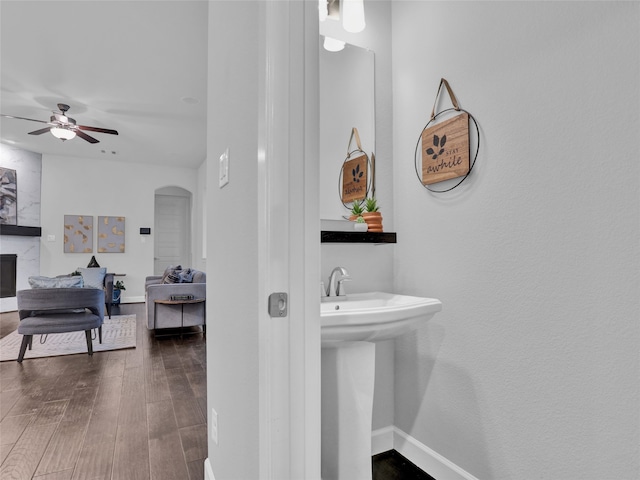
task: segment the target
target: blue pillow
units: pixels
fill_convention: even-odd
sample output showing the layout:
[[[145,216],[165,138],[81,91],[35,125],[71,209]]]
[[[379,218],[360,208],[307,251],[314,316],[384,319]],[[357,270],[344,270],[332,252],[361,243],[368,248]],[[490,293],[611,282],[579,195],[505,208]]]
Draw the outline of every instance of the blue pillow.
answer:
[[[180,280],[180,283],[192,283],[193,281],[193,277],[196,271],[190,268],[188,268],[179,273]]]
[[[163,284],[172,284],[181,282],[180,274],[182,271],[182,267],[179,265],[175,267],[170,266],[165,270],[162,281]]]
[[[81,274],[84,281],[84,287],[87,288],[104,289],[104,278],[106,274],[106,268],[80,268],[80,267],[76,269]]]
[[[45,288],[82,288],[84,284],[82,276],[68,276],[51,278],[42,276],[32,276],[27,279],[32,289]]]

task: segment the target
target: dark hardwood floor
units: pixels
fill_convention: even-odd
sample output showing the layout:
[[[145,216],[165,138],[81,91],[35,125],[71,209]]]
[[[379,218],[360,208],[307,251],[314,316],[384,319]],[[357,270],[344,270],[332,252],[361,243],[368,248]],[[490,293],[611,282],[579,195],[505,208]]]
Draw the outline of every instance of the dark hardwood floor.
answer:
[[[135,349],[93,353],[93,358],[85,354],[24,360],[21,365],[14,361],[0,363],[0,480],[202,480],[204,476],[204,461],[207,456],[206,393],[206,344],[201,334],[155,338],[144,326],[144,304],[122,304],[112,314],[137,314],[137,345]],[[392,451],[373,456],[373,480],[435,480],[396,452]],[[0,313],[0,339],[18,327],[17,312]]]
[[[195,480],[204,478],[204,461],[207,455],[206,396],[206,346],[202,334],[155,338],[144,325],[144,304],[125,304],[113,314],[137,314],[137,347],[133,349],[94,353],[93,358],[85,354],[25,360],[21,365],[14,361],[0,363],[0,479],[73,480]],[[18,323],[17,312],[0,314],[0,337],[14,330]]]
[[[373,480],[436,480],[423,471],[395,450],[392,450],[372,456],[373,472]]]

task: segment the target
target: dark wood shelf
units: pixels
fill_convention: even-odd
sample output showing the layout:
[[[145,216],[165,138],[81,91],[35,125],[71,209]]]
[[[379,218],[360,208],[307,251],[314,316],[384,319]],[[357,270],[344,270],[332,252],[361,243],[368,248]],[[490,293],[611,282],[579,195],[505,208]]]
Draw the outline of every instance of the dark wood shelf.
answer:
[[[12,225],[0,224],[0,235],[28,236],[33,237],[41,237],[41,227],[21,226]]]
[[[349,232],[339,231],[321,231],[321,243],[357,243],[380,244],[393,244],[397,243],[396,232],[357,232],[353,231]]]

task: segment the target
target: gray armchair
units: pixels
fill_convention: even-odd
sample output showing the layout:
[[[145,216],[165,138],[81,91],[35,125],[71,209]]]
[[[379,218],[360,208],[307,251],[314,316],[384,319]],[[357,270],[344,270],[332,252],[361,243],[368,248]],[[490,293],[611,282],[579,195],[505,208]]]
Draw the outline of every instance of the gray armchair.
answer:
[[[193,274],[192,283],[163,283],[163,276],[148,276],[145,280],[145,295],[147,327],[152,330],[166,328],[177,328],[183,326],[203,326],[203,331],[206,324],[205,315],[206,307],[204,302],[192,304],[187,303],[183,305],[169,305],[156,302],[170,300],[172,296],[183,296],[192,295],[194,299],[206,299],[206,272],[195,270]]]
[[[111,318],[112,314],[113,301],[114,279],[114,273],[107,273],[106,268],[102,271],[105,271],[104,276],[102,283],[102,287],[104,291],[105,306],[107,311],[108,318]],[[89,269],[79,268],[75,270],[81,274]],[[66,278],[73,275],[65,274],[67,275],[59,275],[55,278]],[[84,285],[87,287],[97,288],[97,285]],[[47,277],[31,277],[38,279],[47,279]]]
[[[88,354],[93,355],[91,329],[98,329],[99,340],[102,344],[102,326],[104,319],[104,309],[105,299],[103,290],[88,288],[39,288],[28,290],[21,290],[17,292],[17,304],[20,321],[18,328],[18,333],[23,335],[18,360],[21,364],[28,346],[30,350],[33,335],[62,333],[85,330]]]

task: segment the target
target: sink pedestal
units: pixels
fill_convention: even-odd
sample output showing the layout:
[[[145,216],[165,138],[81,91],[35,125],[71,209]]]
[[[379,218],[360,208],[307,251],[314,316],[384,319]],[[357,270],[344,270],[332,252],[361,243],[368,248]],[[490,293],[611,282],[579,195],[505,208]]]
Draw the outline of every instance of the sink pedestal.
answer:
[[[321,303],[322,374],[322,444],[321,471],[323,480],[372,480],[371,438],[375,363],[375,342],[394,338],[414,330],[418,325],[427,321],[442,308],[441,302],[436,299],[379,292],[350,294],[342,297],[323,297]]]
[[[371,438],[373,401],[375,373],[375,344],[370,342],[345,342],[336,347],[322,348],[322,395],[321,399],[322,409],[322,445],[321,468],[322,480],[372,480]]]

